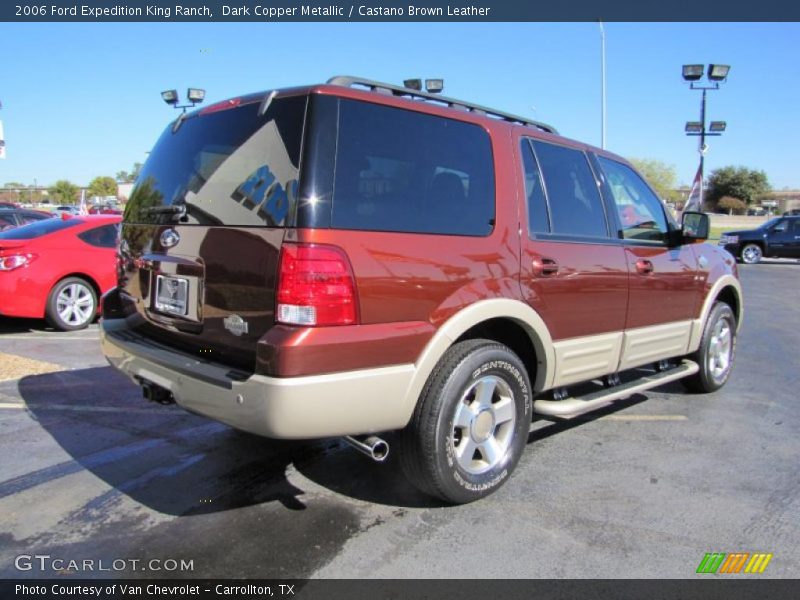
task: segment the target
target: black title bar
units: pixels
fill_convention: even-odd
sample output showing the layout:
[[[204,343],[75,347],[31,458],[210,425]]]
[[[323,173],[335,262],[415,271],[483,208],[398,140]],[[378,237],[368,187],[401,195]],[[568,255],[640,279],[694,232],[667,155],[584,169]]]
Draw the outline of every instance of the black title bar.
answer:
[[[502,598],[506,600],[551,600],[564,598],[602,600],[750,600],[795,600],[800,592],[799,580],[722,579],[697,577],[689,580],[415,580],[207,580],[152,580],[74,579],[65,575],[56,579],[24,580],[0,580],[0,596],[5,600],[31,598],[42,600],[74,600],[96,598],[107,600],[172,600],[176,598],[207,600],[216,599],[257,600],[352,600],[356,598],[367,598],[371,600],[434,599],[484,600],[488,598]]]
[[[300,0],[156,0],[48,0],[36,1],[13,0],[0,5],[0,21],[17,22],[343,22],[375,22],[382,21],[415,22],[585,21],[626,22],[644,21],[657,22],[695,22],[800,21],[800,3],[783,0],[704,0],[700,2],[687,1],[625,0],[473,0],[366,0],[321,2],[317,3]]]

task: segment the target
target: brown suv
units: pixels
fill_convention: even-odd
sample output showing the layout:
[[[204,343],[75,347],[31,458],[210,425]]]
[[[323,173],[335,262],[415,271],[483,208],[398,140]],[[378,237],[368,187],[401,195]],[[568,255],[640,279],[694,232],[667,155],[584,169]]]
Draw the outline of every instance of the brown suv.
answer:
[[[476,105],[377,82],[337,76],[324,85],[279,90],[230,99],[178,118],[167,128],[152,151],[126,207],[119,252],[119,287],[104,297],[103,349],[110,362],[138,382],[149,399],[170,402],[244,430],[274,438],[342,437],[381,460],[389,448],[376,434],[396,430],[401,462],[409,479],[423,490],[452,502],[469,502],[490,493],[507,479],[521,455],[533,415],[567,419],[678,378],[700,391],[718,390],[730,375],[743,301],[734,258],[719,248],[697,242],[708,236],[707,216],[688,212],[678,227],[645,181],[621,157],[559,136],[552,127]]]

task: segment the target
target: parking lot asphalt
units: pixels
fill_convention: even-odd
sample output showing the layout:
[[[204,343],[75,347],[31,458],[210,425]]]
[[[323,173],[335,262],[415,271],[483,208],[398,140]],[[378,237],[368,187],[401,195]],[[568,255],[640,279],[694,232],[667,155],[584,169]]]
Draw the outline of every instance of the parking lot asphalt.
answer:
[[[585,578],[692,577],[705,552],[761,552],[774,554],[762,577],[797,577],[800,572],[800,380],[800,264],[782,260],[740,268],[745,296],[745,319],[738,343],[735,369],[726,387],[711,395],[691,395],[674,383],[569,423],[534,422],[522,462],[509,482],[490,498],[467,506],[449,507],[421,495],[405,481],[393,456],[384,464],[375,464],[335,439],[308,443],[271,441],[244,434],[181,410],[145,402],[137,387],[108,367],[98,347],[97,325],[77,333],[57,333],[38,321],[0,319],[0,577],[278,577]],[[91,569],[76,573],[20,568],[19,555],[50,555],[51,559],[95,560]],[[170,560],[191,562],[191,569],[172,571]]]

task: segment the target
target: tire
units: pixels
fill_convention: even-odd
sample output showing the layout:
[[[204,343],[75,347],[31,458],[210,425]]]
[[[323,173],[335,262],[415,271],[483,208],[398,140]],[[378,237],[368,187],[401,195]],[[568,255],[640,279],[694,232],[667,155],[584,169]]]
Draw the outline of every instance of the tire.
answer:
[[[92,322],[96,314],[98,306],[97,295],[92,285],[87,281],[78,277],[68,277],[58,282],[50,292],[46,306],[46,319],[54,328],[63,331],[73,331],[85,328]]]
[[[741,261],[747,264],[757,264],[763,258],[763,252],[759,244],[751,243],[744,246],[741,251]]]
[[[528,375],[522,362],[507,346],[487,340],[469,340],[453,345],[442,357],[425,385],[410,423],[399,435],[400,462],[407,478],[422,491],[445,501],[458,504],[472,502],[490,494],[507,480],[518,462],[527,441],[532,411],[531,388]]]
[[[720,389],[728,380],[734,361],[736,346],[736,319],[733,311],[727,303],[717,302],[713,307],[706,322],[698,351],[689,357],[700,365],[698,373],[684,379],[683,383],[689,390],[700,393],[709,393]]]

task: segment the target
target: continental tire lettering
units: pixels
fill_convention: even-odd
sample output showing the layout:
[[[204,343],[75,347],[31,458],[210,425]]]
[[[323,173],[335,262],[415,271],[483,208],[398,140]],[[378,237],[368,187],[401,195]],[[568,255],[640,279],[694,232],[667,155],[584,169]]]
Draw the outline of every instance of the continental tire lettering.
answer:
[[[489,481],[481,484],[474,484],[463,479],[458,471],[454,471],[454,478],[459,485],[470,491],[477,492],[483,491],[495,487],[507,477],[508,473],[507,469],[503,469],[503,471]]]
[[[488,370],[493,369],[501,369],[507,371],[515,378],[519,385],[523,394],[526,407],[530,404],[531,400],[527,386],[523,377],[519,370],[508,362],[502,361],[491,361],[474,370],[472,374],[472,380],[476,379]]]

